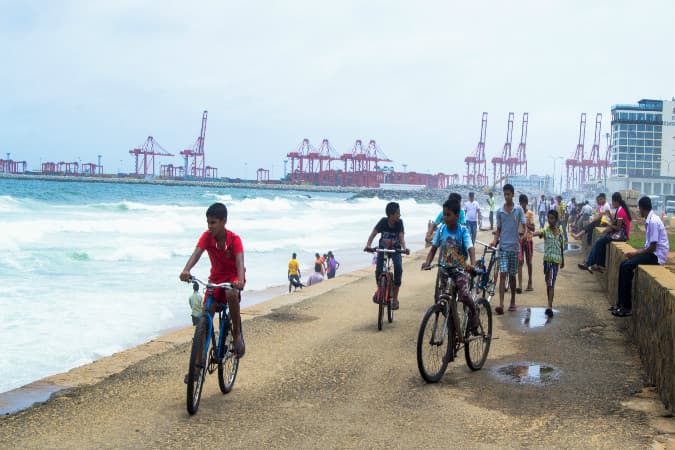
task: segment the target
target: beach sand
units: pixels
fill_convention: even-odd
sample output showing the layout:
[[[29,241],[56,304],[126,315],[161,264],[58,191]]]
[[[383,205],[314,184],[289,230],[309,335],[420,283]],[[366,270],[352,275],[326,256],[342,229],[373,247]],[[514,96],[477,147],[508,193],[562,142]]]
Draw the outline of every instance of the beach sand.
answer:
[[[41,381],[64,387],[47,402],[0,419],[0,447],[5,448],[190,448],[202,447],[283,448],[423,447],[510,448],[640,448],[672,445],[665,436],[674,419],[659,417],[663,409],[643,381],[643,372],[636,354],[621,330],[621,322],[607,312],[607,301],[593,275],[575,270],[582,253],[567,254],[567,267],[559,273],[554,318],[548,323],[542,319],[545,296],[540,249],[535,250],[534,290],[517,296],[519,311],[494,318],[494,338],[485,368],[475,373],[468,370],[461,353],[437,385],[427,385],[418,374],[415,349],[419,323],[432,298],[435,273],[419,271],[425,251],[404,258],[404,284],[400,293],[401,307],[393,322],[376,331],[376,307],[370,300],[375,288],[372,268],[353,272],[245,309],[244,314],[247,349],[232,393],[222,396],[215,376],[208,376],[197,415],[186,414],[184,380],[193,328],[179,330],[135,348]],[[532,374],[530,381],[516,382],[504,374]],[[481,232],[478,239],[489,240],[488,232]],[[550,379],[538,374],[553,374]]]

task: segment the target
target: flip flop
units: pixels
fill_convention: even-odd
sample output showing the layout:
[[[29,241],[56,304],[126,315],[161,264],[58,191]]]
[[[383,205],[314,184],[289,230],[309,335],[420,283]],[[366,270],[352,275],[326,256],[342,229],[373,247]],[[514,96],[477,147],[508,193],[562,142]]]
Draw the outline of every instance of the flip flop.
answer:
[[[245,348],[245,343],[242,337],[239,343],[234,345],[233,350],[238,359],[242,359],[244,356],[246,351]],[[242,349],[243,346],[243,351]]]
[[[522,294],[522,288],[516,288],[515,290],[517,294]]]
[[[530,286],[526,288],[525,291],[533,291],[533,287]]]
[[[498,306],[494,308],[496,309],[494,310],[497,315],[503,315],[504,313],[503,307],[502,306]]]
[[[514,304],[509,306],[508,311],[513,312],[517,311],[517,305]]]

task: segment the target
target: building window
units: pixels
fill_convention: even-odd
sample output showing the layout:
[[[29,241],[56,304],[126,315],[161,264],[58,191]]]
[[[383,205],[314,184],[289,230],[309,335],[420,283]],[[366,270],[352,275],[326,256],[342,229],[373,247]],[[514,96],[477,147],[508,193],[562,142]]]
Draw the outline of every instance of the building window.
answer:
[[[651,192],[652,188],[651,183],[644,182],[644,192],[646,195],[650,195],[653,193]]]
[[[654,194],[656,195],[660,195],[661,193],[661,183],[654,183]]]
[[[671,184],[666,183],[665,185],[664,183],[664,195],[670,195],[671,193]]]

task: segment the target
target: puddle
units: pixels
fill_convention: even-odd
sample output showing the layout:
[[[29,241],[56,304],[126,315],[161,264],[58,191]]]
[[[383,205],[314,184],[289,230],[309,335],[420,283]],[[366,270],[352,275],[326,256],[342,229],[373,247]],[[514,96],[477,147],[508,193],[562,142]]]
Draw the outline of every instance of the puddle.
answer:
[[[566,253],[575,252],[579,252],[583,249],[582,248],[581,244],[573,243],[567,243],[564,252]],[[539,252],[544,253],[545,249],[545,247],[543,243],[536,246],[536,247]]]
[[[528,307],[525,311],[521,322],[525,327],[529,328],[533,328],[542,327],[549,324],[553,319],[553,317],[549,317],[545,315],[546,308],[534,307],[532,308]],[[554,317],[557,316],[558,312],[557,310],[553,309]]]
[[[54,393],[64,388],[46,382],[38,381],[16,389],[0,394],[0,414],[5,415],[14,413],[30,407],[36,403],[46,402],[50,397]]]
[[[493,370],[497,377],[504,381],[519,384],[544,385],[559,381],[560,370],[552,366],[542,364],[533,362],[520,362],[498,367]]]

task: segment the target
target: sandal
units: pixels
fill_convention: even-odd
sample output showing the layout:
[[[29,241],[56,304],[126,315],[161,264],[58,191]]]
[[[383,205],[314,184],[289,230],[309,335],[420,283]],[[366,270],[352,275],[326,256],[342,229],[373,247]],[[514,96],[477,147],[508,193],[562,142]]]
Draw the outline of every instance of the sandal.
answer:
[[[504,314],[504,310],[502,306],[498,306],[494,308],[496,309],[494,310],[497,315],[502,315]]]
[[[533,291],[533,287],[532,286],[528,286],[525,290],[526,291]]]
[[[517,294],[522,294],[522,288],[516,288],[515,290]]]
[[[511,304],[508,309],[508,311],[513,312],[517,311],[517,305],[515,304]]]
[[[246,351],[245,348],[245,343],[242,337],[239,343],[240,344],[236,344],[233,346],[233,350],[238,359],[242,359],[244,356]]]

